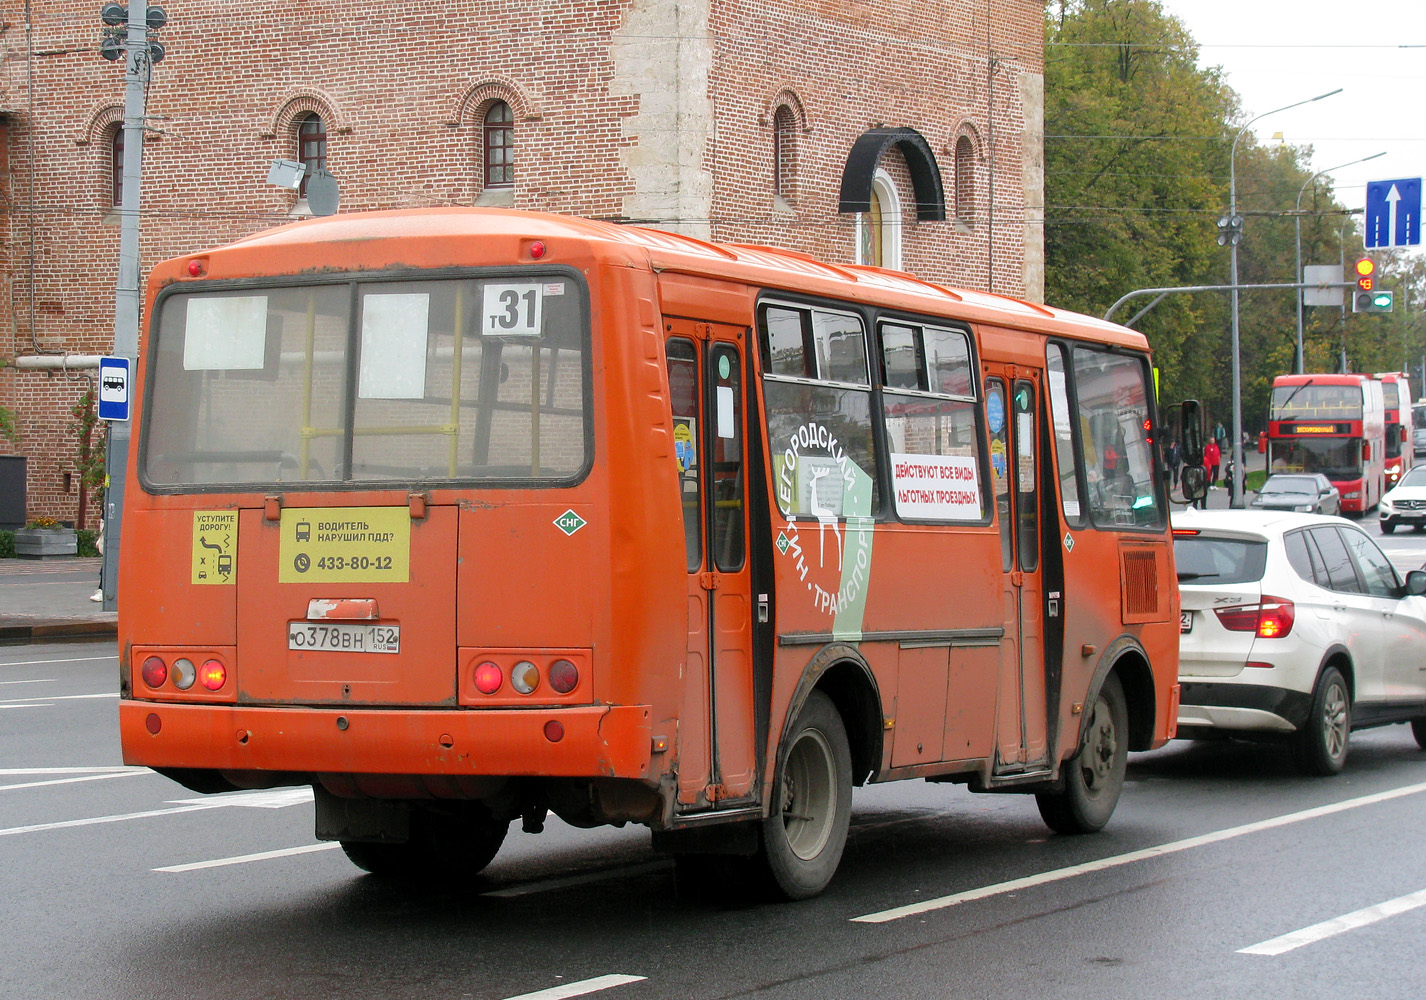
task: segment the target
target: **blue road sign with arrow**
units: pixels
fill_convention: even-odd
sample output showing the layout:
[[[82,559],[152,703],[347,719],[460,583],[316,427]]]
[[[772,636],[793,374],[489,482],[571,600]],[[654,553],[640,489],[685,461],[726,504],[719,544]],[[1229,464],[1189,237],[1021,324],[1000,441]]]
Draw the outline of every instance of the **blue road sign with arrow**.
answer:
[[[1364,244],[1367,249],[1394,247],[1419,246],[1421,241],[1422,178],[1407,178],[1401,179],[1369,182],[1367,186]]]

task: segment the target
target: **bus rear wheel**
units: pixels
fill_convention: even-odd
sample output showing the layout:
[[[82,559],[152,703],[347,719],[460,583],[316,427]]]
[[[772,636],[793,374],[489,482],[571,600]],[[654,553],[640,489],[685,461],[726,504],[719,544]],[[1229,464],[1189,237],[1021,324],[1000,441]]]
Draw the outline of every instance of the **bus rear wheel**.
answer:
[[[1112,815],[1123,787],[1127,766],[1128,744],[1128,710],[1122,686],[1116,675],[1112,674],[1107,677],[1094,702],[1080,751],[1064,765],[1064,786],[1063,791],[1036,793],[1037,804],[1043,819],[1052,830],[1062,834],[1076,834],[1096,832],[1104,827]]]
[[[342,840],[341,847],[353,864],[365,871],[379,876],[417,881],[461,881],[471,878],[487,867],[497,854],[507,833],[509,822],[495,819],[483,805],[473,804],[457,812],[421,807],[412,807],[410,839],[403,843],[373,843]]]
[[[791,900],[810,898],[821,892],[833,877],[845,847],[851,812],[851,758],[845,726],[831,699],[819,691],[811,693],[791,730],[776,773],[770,814],[762,823],[759,852],[754,862],[764,886],[776,895]]]

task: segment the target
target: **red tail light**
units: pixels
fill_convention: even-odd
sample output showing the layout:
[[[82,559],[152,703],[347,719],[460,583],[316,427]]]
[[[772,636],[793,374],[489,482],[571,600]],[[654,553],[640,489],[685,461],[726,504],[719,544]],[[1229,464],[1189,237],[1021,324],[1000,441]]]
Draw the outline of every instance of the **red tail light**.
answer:
[[[162,687],[168,677],[168,669],[162,658],[155,656],[150,656],[143,661],[141,668],[141,675],[144,682],[148,687],[155,689]]]
[[[577,686],[579,677],[577,668],[572,662],[566,659],[555,660],[549,669],[549,682],[551,687],[560,694],[568,694]]]
[[[503,682],[503,676],[499,666],[492,662],[486,661],[476,667],[473,674],[473,679],[476,689],[486,695],[494,694],[501,686]]]
[[[1259,638],[1278,638],[1287,636],[1291,632],[1295,619],[1294,603],[1287,599],[1265,595],[1258,604],[1216,609],[1215,614],[1226,629],[1233,631],[1255,632]]]

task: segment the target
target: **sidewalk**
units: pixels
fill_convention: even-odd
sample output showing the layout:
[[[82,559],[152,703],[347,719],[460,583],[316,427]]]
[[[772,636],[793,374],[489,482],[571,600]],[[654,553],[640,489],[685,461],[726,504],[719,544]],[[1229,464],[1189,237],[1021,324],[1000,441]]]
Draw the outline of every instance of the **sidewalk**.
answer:
[[[0,644],[113,637],[116,632],[116,612],[103,612],[101,604],[88,599],[97,590],[101,558],[60,557],[43,559],[0,558]]]

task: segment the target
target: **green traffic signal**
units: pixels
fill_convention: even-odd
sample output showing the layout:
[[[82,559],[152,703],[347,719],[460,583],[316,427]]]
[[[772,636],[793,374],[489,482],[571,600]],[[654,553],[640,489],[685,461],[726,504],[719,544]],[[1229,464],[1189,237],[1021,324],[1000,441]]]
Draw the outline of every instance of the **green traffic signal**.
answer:
[[[1394,294],[1391,290],[1379,290],[1369,291],[1358,291],[1353,294],[1353,312],[1378,314],[1393,312]]]

